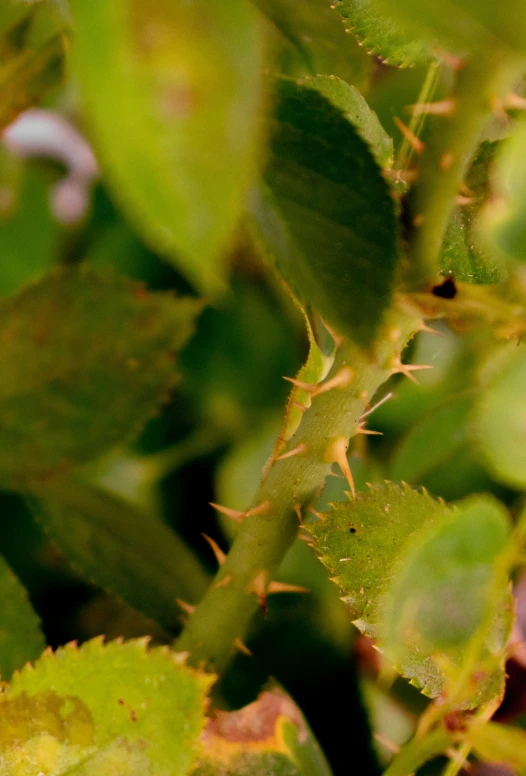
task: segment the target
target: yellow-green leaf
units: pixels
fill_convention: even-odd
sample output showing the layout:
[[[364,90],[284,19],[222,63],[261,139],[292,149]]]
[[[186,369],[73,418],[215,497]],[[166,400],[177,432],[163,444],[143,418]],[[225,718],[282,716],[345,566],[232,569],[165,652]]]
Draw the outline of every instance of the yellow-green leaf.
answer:
[[[130,219],[153,247],[174,262],[196,286],[207,292],[215,292],[224,285],[224,254],[242,209],[246,189],[255,173],[261,127],[262,75],[264,60],[264,28],[261,18],[248,0],[111,0],[74,0],[71,4],[77,30],[71,57],[84,95],[87,115],[108,183]]]
[[[6,776],[34,776],[38,773],[84,776],[184,776],[192,770],[197,754],[197,741],[204,725],[205,697],[213,678],[185,667],[180,656],[163,647],[147,651],[147,639],[103,645],[102,640],[96,639],[78,649],[73,644],[60,649],[56,653],[46,652],[33,667],[29,666],[15,676],[0,698],[0,772]]]
[[[468,739],[478,757],[484,760],[510,765],[518,769],[522,775],[526,770],[526,732],[520,729],[511,727],[496,723],[490,722],[483,725],[475,726],[469,731]]]

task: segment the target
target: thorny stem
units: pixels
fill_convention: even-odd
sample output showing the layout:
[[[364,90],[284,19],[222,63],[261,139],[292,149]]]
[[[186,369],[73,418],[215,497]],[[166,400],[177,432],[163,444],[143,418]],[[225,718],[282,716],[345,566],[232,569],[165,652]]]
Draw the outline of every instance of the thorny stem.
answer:
[[[421,290],[436,281],[438,273],[438,258],[448,221],[469,165],[475,152],[485,125],[497,105],[502,103],[517,74],[517,63],[498,50],[465,61],[457,74],[457,83],[452,98],[452,109],[450,114],[436,117],[434,130],[423,153],[417,179],[408,195],[407,204],[411,232],[409,238],[408,254],[409,260],[408,282],[414,290]]]
[[[429,66],[427,74],[418,96],[417,104],[422,105],[431,101],[437,82],[440,69],[440,64],[437,60],[433,60]],[[412,158],[413,150],[407,137],[404,137],[398,153],[394,167],[398,170],[403,170],[407,168]],[[408,128],[413,135],[420,137],[424,123],[427,115],[423,112],[413,114]]]
[[[384,776],[407,776],[415,772],[428,761],[446,751],[454,742],[453,735],[444,728],[440,728],[432,732],[424,738],[413,738],[401,751],[393,760],[384,774]]]
[[[217,672],[223,670],[231,657],[234,643],[245,636],[250,620],[260,604],[261,586],[269,583],[298,533],[297,507],[304,508],[310,503],[330,472],[335,457],[330,453],[340,448],[357,432],[360,418],[374,394],[395,369],[406,341],[420,328],[421,320],[417,313],[400,307],[392,310],[373,354],[367,354],[346,340],[337,348],[333,366],[326,379],[331,380],[345,370],[352,369],[353,377],[348,386],[338,386],[314,397],[296,432],[288,442],[286,452],[299,448],[300,454],[274,461],[261,483],[252,506],[268,505],[264,511],[245,518],[232,547],[214,582],[193,614],[177,644],[177,649],[190,652],[190,662]]]

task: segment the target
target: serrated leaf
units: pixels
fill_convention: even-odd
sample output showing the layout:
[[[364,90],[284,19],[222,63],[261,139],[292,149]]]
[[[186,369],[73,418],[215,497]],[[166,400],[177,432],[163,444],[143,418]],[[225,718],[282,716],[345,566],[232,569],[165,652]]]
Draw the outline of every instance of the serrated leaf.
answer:
[[[114,0],[110,5],[104,0],[72,0],[77,35],[71,56],[85,97],[86,107],[108,182],[121,205],[151,246],[171,260],[197,287],[209,293],[224,287],[224,254],[241,212],[246,189],[255,173],[261,126],[264,31],[260,17],[247,0],[192,0],[182,3],[153,0]]]
[[[341,79],[333,75],[309,77],[301,80],[302,85],[316,89],[340,109],[369,145],[380,167],[384,169],[392,167],[393,161],[393,142],[382,126],[376,114],[369,106],[367,102],[358,90]]]
[[[38,0],[30,4],[21,2],[7,2],[2,2],[2,18],[0,25],[0,128],[4,128],[23,110],[40,102],[47,91],[58,86],[64,78],[68,29],[66,17],[57,3]]]
[[[395,19],[379,11],[375,0],[336,0],[335,8],[345,21],[347,29],[355,35],[360,43],[364,45],[369,53],[375,54],[388,64],[404,67],[425,63],[433,59],[433,48],[429,41],[416,39]]]
[[[365,52],[345,34],[345,30],[341,20],[324,0],[307,0],[299,4],[296,0],[254,0],[255,5],[270,19],[281,34],[282,42],[288,43],[279,53],[278,63],[283,74],[293,77],[300,77],[305,75],[332,74],[350,83],[362,82],[368,75],[372,66],[372,62]]]
[[[434,522],[448,513],[448,508],[444,503],[432,499],[428,494],[390,483],[373,488],[369,493],[358,493],[355,501],[334,504],[332,509],[324,515],[324,520],[310,525],[308,529],[315,537],[317,554],[345,594],[345,603],[349,606],[353,620],[362,631],[373,637],[377,635],[378,607],[380,599],[387,590],[393,568],[399,555],[410,540],[424,526]]]
[[[45,648],[45,643],[40,627],[39,619],[32,608],[24,588],[5,561],[0,556],[0,676],[4,681],[9,679],[14,670],[21,668],[25,663],[36,659]]]
[[[206,590],[208,579],[190,551],[177,535],[153,515],[142,512],[130,504],[100,489],[66,481],[54,489],[47,489],[31,499],[31,504],[44,528],[76,569],[106,590],[118,596],[145,615],[154,619],[170,632],[178,631],[180,625],[181,609],[177,602],[178,598],[194,604]]]
[[[367,144],[353,126],[335,106],[318,92],[284,78],[278,83],[276,115],[270,160],[265,176],[265,183],[253,198],[250,212],[262,242],[281,273],[305,308],[311,306],[337,331],[349,336],[365,347],[371,344],[391,296],[398,255],[398,230],[394,205],[389,189]]]
[[[136,776],[147,773],[153,776],[183,776],[191,771],[197,752],[197,740],[204,724],[205,697],[213,678],[187,668],[178,656],[165,648],[146,650],[147,640],[141,640],[103,645],[99,638],[77,648],[72,644],[54,653],[46,652],[36,663],[16,675],[0,699],[0,771],[7,776],[32,776],[40,772],[53,774],[66,773],[78,776]]]
[[[338,504],[320,521],[308,527],[315,538],[316,552],[344,593],[354,621],[361,631],[379,640],[379,645],[394,661],[397,670],[428,695],[437,696],[444,690],[444,675],[435,657],[446,650],[454,665],[461,665],[463,651],[457,645],[468,640],[487,615],[493,576],[493,562],[505,545],[508,527],[505,509],[492,499],[483,497],[460,503],[455,510],[424,493],[389,483],[372,489],[370,494],[358,494],[354,502]],[[467,705],[475,705],[500,692],[504,676],[500,662],[511,625],[512,614],[505,591],[498,591],[494,622],[483,652],[491,663],[484,680],[470,689]]]
[[[524,397],[526,390],[526,346],[511,344],[493,355],[485,366],[483,378],[483,388],[473,409],[472,419],[474,436],[485,461],[491,473],[504,482],[512,486],[522,488],[526,483],[526,408],[524,404]]]
[[[484,760],[511,765],[522,773],[526,770],[526,731],[492,722],[473,727],[468,734],[468,740],[478,757]]]
[[[285,693],[279,690],[273,690],[261,694],[258,700],[235,712],[217,712],[209,721],[201,739],[202,747],[199,765],[191,776],[330,776],[331,771],[319,746],[299,709]]]
[[[468,193],[468,200],[473,200],[464,205],[456,207],[452,214],[445,236],[440,257],[441,274],[454,276],[457,281],[485,284],[498,283],[506,278],[506,270],[496,251],[492,250],[484,236],[480,219],[488,199],[492,194],[490,183],[499,143],[486,141],[480,147],[467,175],[465,183]]]
[[[65,475],[74,467],[94,459],[114,446],[130,439],[155,412],[174,383],[173,354],[189,336],[200,303],[190,299],[175,299],[169,294],[150,294],[140,285],[110,272],[98,273],[87,268],[58,270],[0,304],[0,485],[9,489],[28,489]]]

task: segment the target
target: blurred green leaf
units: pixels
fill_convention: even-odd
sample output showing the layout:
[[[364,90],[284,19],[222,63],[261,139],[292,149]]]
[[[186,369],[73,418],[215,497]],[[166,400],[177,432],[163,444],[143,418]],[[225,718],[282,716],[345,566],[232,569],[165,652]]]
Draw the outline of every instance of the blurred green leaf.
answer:
[[[7,158],[5,149],[0,149],[2,192],[5,202],[0,202],[0,296],[5,296],[17,291],[24,285],[50,269],[55,261],[59,232],[58,224],[51,214],[49,203],[49,190],[43,178],[37,170],[28,165],[20,164],[17,159]],[[10,174],[6,168],[14,163],[16,169]]]
[[[370,108],[367,102],[357,89],[334,75],[303,78],[301,84],[316,89],[326,97],[338,108],[343,112],[346,117],[360,133],[363,138],[369,145],[380,167],[385,168],[393,167],[393,140],[388,135],[380,123],[376,114]]]
[[[119,597],[145,615],[154,619],[170,632],[179,630],[182,610],[177,602],[178,598],[194,604],[206,590],[208,579],[199,563],[188,548],[177,535],[153,515],[142,511],[104,490],[66,481],[54,489],[46,489],[30,499],[31,505],[46,532],[57,544],[74,567],[89,579]]]
[[[377,55],[387,64],[405,67],[423,63],[431,60],[433,56],[432,47],[428,41],[416,39],[397,21],[379,10],[374,0],[336,0],[335,6],[336,10],[343,18],[346,24],[346,28],[355,35],[360,43],[364,45],[369,53]]]
[[[338,332],[349,336],[365,347],[371,344],[391,296],[398,253],[398,235],[394,204],[387,186],[368,146],[354,127],[334,105],[317,91],[284,79],[277,84],[278,97],[270,160],[263,185],[253,199],[251,212],[257,232],[270,256],[304,307],[311,306]]]
[[[140,285],[109,272],[97,273],[87,268],[58,270],[14,296],[0,302],[0,370],[3,377],[0,389],[0,483],[8,489],[27,489],[66,474],[74,466],[93,460],[114,446],[131,439],[157,410],[174,383],[173,354],[190,335],[200,304],[192,299],[175,299],[167,294],[151,294]]]
[[[202,739],[201,762],[192,776],[279,776],[331,776],[331,772],[321,749],[299,709],[285,693],[279,690],[261,693],[256,701],[237,711],[231,712],[217,712],[209,722]]]
[[[264,38],[262,22],[247,0],[194,0],[186,3],[120,0],[108,4],[105,0],[72,0],[77,35],[71,56],[84,94],[87,113],[108,179],[117,200],[151,245],[174,262],[197,287],[206,292],[217,292],[224,284],[224,255],[241,212],[247,187],[255,174],[262,115],[262,72],[264,61]]]
[[[495,251],[491,249],[481,230],[479,217],[492,193],[490,185],[496,153],[499,147],[499,143],[486,141],[481,145],[468,173],[465,183],[468,196],[466,204],[458,207],[453,211],[444,239],[440,261],[441,272],[445,275],[453,275],[456,280],[468,283],[496,283],[506,278],[506,270]]]
[[[25,590],[5,561],[0,556],[0,675],[3,681],[9,680],[14,670],[19,669],[27,662],[35,660],[45,648],[45,642],[40,627],[39,620],[30,604]]]
[[[476,755],[481,759],[509,765],[519,770],[522,775],[526,770],[526,731],[492,722],[480,726],[474,725],[469,732],[468,739],[474,750]]]
[[[31,3],[16,2],[3,0],[1,5],[0,36],[0,128],[4,128],[23,110],[40,102],[47,92],[61,83],[64,78],[67,43],[69,32],[66,16],[59,3],[37,0]]]
[[[352,84],[361,84],[372,68],[371,58],[346,34],[343,24],[325,0],[305,0],[299,4],[296,0],[254,0],[255,5],[271,20],[281,35],[282,41],[287,43],[280,52],[279,61],[283,74],[296,78],[306,75],[332,74]]]
[[[40,772],[52,774],[66,773],[77,776],[134,776],[147,773],[153,776],[184,776],[192,770],[197,755],[198,739],[204,725],[205,697],[213,678],[185,667],[179,656],[164,648],[147,650],[147,639],[105,645],[97,638],[77,649],[73,644],[60,649],[56,653],[46,652],[36,663],[16,675],[0,699],[0,766],[5,776],[32,776]]]
[[[524,404],[524,398],[526,391],[526,346],[511,344],[494,354],[487,362],[482,378],[483,386],[473,410],[473,433],[484,459],[492,474],[504,482],[514,487],[522,488],[526,483],[526,408]]]
[[[435,407],[411,428],[393,453],[390,477],[395,480],[405,480],[413,484],[419,484],[428,473],[445,462],[461,447],[466,444],[468,437],[468,418],[473,399],[470,395],[459,395],[451,398]]]
[[[444,0],[440,3],[431,2],[423,3],[418,0],[377,0],[376,5],[379,14],[387,13],[402,26],[407,35],[423,35],[437,41],[437,45],[442,45],[450,50],[455,47],[462,51],[466,49],[476,51],[481,55],[488,55],[488,44],[495,48],[510,48],[524,54],[526,43],[526,5],[524,0],[516,0],[512,3],[503,4],[497,0]]]
[[[493,185],[497,196],[489,202],[483,213],[484,225],[489,237],[497,248],[512,257],[521,261],[526,260],[526,164],[524,150],[526,139],[526,124],[519,124],[510,138],[501,144],[496,158]]]

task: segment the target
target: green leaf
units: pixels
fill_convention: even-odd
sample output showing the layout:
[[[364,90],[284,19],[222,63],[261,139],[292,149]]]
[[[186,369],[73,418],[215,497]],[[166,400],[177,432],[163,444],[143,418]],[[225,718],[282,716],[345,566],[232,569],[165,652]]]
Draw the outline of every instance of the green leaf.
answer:
[[[522,0],[517,0],[512,4],[503,4],[496,0],[445,0],[441,3],[423,3],[418,0],[377,0],[378,12],[391,15],[397,24],[402,25],[407,35],[416,34],[425,36],[450,50],[475,51],[482,55],[487,55],[489,44],[494,49],[509,48],[524,54],[526,45],[526,3]]]
[[[0,556],[0,676],[4,681],[9,679],[14,670],[19,669],[27,662],[36,659],[45,648],[45,643],[40,627],[39,621],[29,602],[24,588],[4,560]]]
[[[496,251],[492,250],[482,230],[480,219],[488,200],[493,196],[492,187],[492,178],[496,153],[499,147],[499,143],[486,141],[480,147],[466,178],[465,184],[472,202],[458,207],[453,211],[444,239],[440,261],[441,272],[445,275],[452,274],[458,281],[483,284],[498,283],[506,278],[506,270]]]
[[[375,0],[336,0],[335,7],[346,23],[346,28],[355,35],[360,43],[364,45],[370,54],[374,54],[379,57],[387,64],[405,67],[424,63],[430,61],[433,57],[432,45],[427,41],[414,38],[398,21],[379,11]]]
[[[201,762],[191,776],[253,776],[258,773],[264,776],[330,776],[331,772],[322,751],[298,708],[284,692],[278,689],[263,693],[256,701],[236,712],[217,712],[209,722],[201,739],[202,745]]]
[[[523,730],[492,722],[481,725],[474,725],[468,733],[468,740],[478,757],[484,760],[511,765],[522,773],[526,770],[526,734]]]
[[[524,404],[524,397],[526,390],[526,346],[511,344],[495,353],[485,366],[483,377],[484,386],[474,407],[473,414],[473,433],[485,461],[491,473],[499,479],[513,487],[522,488],[526,483],[526,408]]]
[[[196,602],[206,590],[208,580],[200,565],[178,536],[157,518],[100,489],[66,481],[54,489],[48,489],[31,498],[31,504],[44,528],[76,569],[93,581],[144,614],[154,619],[170,632],[179,631],[181,614],[177,599],[192,603]]]
[[[189,336],[199,303],[191,299],[176,300],[169,294],[150,294],[140,285],[110,272],[98,273],[87,268],[58,270],[14,296],[0,302],[0,482],[1,486],[12,489],[28,489],[67,474],[74,466],[93,460],[112,447],[132,438],[157,409],[174,383],[173,354]]]
[[[65,14],[61,12],[57,3],[38,0],[30,4],[3,0],[0,24],[0,129],[5,127],[23,110],[39,103],[48,91],[60,85],[64,77],[68,27]]]
[[[411,427],[393,454],[390,476],[393,480],[404,480],[414,484],[419,484],[427,474],[450,459],[468,441],[468,418],[473,399],[470,395],[456,395],[434,408],[419,421]]]
[[[254,0],[255,5],[271,20],[281,35],[282,43],[286,44],[279,53],[279,63],[283,74],[296,78],[307,75],[331,74],[351,83],[361,83],[369,74],[373,63],[362,48],[346,35],[343,24],[325,0],[308,0],[299,4],[296,0]]]
[[[336,331],[351,337],[364,347],[371,344],[391,297],[398,254],[398,235],[394,204],[389,189],[367,144],[353,126],[335,106],[317,91],[283,79],[277,85],[278,96],[270,160],[263,185],[253,199],[251,210],[256,229],[267,251],[303,306],[315,308]]]
[[[435,697],[443,691],[445,678],[436,657],[445,650],[455,666],[462,665],[463,651],[458,647],[466,643],[488,615],[489,601],[492,597],[498,607],[490,633],[483,648],[483,656],[491,662],[485,680],[471,688],[466,702],[471,706],[499,693],[504,676],[500,662],[509,633],[511,613],[505,591],[493,592],[493,562],[505,546],[508,528],[507,516],[502,506],[486,496],[462,502],[453,510],[443,502],[433,500],[427,493],[388,483],[383,486],[372,488],[370,494],[358,494],[354,502],[335,504],[322,520],[309,526],[309,531],[314,535],[316,552],[346,596],[342,599],[350,608],[354,622],[361,631],[379,640],[379,645],[394,661],[396,669],[426,694]]]
[[[496,247],[509,256],[522,261],[526,260],[526,161],[524,155],[524,149],[526,141],[526,125],[519,124],[512,136],[502,143],[496,160],[493,185],[495,192],[494,201],[489,203],[483,214],[487,234]]]
[[[152,247],[174,262],[196,286],[207,292],[217,292],[224,284],[224,254],[241,212],[247,187],[255,174],[261,127],[264,38],[262,20],[247,0],[193,0],[183,3],[154,0],[115,0],[110,5],[104,0],[73,0],[72,7],[77,27],[72,57],[107,180],[119,202]]]
[[[354,126],[369,145],[380,167],[385,169],[393,166],[393,142],[380,123],[375,112],[371,110],[367,102],[357,89],[334,75],[303,78],[300,84],[317,90],[326,97],[338,108],[343,112],[346,117]]]
[[[56,653],[46,652],[36,663],[16,675],[0,699],[0,771],[7,776],[33,776],[39,772],[80,776],[136,776],[140,773],[155,776],[184,776],[190,772],[196,759],[198,737],[204,725],[205,696],[213,678],[191,670],[182,663],[181,657],[164,648],[146,650],[147,639],[105,645],[97,638],[78,649],[73,644],[60,649]]]

